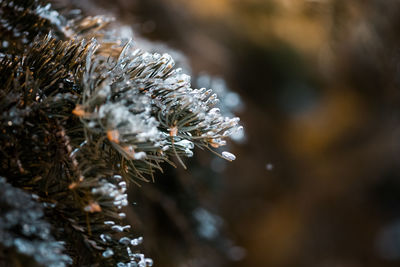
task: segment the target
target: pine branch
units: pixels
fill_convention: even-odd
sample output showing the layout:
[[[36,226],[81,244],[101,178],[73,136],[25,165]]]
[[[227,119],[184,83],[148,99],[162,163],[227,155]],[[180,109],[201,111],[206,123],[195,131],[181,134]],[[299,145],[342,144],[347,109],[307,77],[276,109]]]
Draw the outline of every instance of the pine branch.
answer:
[[[0,65],[0,175],[5,176],[10,184],[35,194],[38,200],[46,205],[46,219],[56,228],[55,237],[66,242],[67,252],[79,266],[98,264],[102,266],[151,266],[151,260],[136,252],[135,247],[141,242],[130,233],[130,225],[124,225],[125,214],[120,210],[128,204],[126,190],[127,184],[154,181],[154,172],[161,171],[164,161],[174,166],[174,157],[184,166],[183,157],[191,157],[195,146],[212,150],[226,144],[225,140],[241,128],[238,124],[239,119],[224,117],[215,106],[219,99],[211,90],[191,88],[190,77],[182,73],[182,69],[174,69],[174,62],[168,54],[152,54],[139,50],[107,29],[110,19],[100,17],[94,17],[66,19],[41,1],[8,1],[0,1],[0,26],[2,59]],[[233,160],[234,156],[226,151],[220,156],[228,160]],[[0,245],[8,247],[1,239]]]

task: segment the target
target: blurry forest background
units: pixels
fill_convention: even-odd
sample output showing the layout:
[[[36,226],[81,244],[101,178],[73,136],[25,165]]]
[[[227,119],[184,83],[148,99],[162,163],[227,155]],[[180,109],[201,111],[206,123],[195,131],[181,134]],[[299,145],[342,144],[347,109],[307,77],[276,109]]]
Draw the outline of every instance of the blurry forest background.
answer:
[[[177,258],[197,252],[185,245],[192,237],[177,238],[179,232],[183,236],[188,225],[178,217],[170,214],[180,210],[174,201],[156,192],[155,187],[164,186],[166,192],[177,173],[182,184],[186,184],[190,190],[178,190],[172,193],[185,204],[185,195],[195,194],[207,209],[223,218],[222,232],[235,244],[223,255],[200,247],[205,260],[182,261],[181,266],[317,266],[328,267],[399,266],[400,262],[400,32],[400,2],[395,0],[141,0],[86,1],[75,0],[68,3],[90,15],[107,14],[115,16],[119,22],[133,27],[136,36],[165,44],[174,49],[182,51],[194,73],[206,72],[225,79],[229,88],[241,96],[244,108],[239,114],[246,131],[245,141],[231,144],[231,151],[237,155],[237,160],[232,163],[212,162],[207,153],[198,152],[197,162],[186,171],[181,168],[159,176],[154,184],[145,184],[140,188],[132,188],[137,210],[142,210],[142,216],[128,215],[135,229],[144,236],[144,252],[155,260],[155,266],[175,266]],[[145,206],[160,202],[160,209],[151,214]],[[146,248],[146,240],[156,239],[155,245]],[[54,5],[66,5],[65,1],[57,0]],[[211,165],[214,171],[202,171]]]

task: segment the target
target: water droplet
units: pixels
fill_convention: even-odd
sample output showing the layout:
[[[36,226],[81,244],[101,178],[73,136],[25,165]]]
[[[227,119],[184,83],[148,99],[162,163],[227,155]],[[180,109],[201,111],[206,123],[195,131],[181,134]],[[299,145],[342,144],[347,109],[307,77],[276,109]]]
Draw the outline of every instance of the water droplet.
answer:
[[[222,154],[223,158],[228,159],[226,160],[232,161],[236,159],[236,156],[233,154],[229,152],[226,151],[222,152]]]
[[[108,249],[105,250],[102,254],[102,255],[104,258],[108,258],[114,255],[114,254],[113,250],[112,250],[108,248]]]
[[[110,228],[114,231],[119,232],[123,232],[124,228],[118,225],[114,225]]]
[[[122,176],[120,175],[114,175],[113,177],[115,178],[113,179],[120,180],[122,179]]]
[[[210,115],[219,115],[220,113],[220,109],[218,108],[212,108],[209,112]]]
[[[153,260],[149,258],[147,258],[146,257],[145,262],[146,265],[151,267],[152,265],[153,267]]]
[[[131,243],[131,240],[127,237],[123,237],[118,241],[122,244],[127,245]]]
[[[136,246],[140,245],[143,241],[143,237],[139,237],[131,240],[131,245]]]
[[[109,235],[103,234],[102,235],[101,233],[100,238],[105,244],[107,241],[111,241],[112,239]]]
[[[145,152],[138,152],[134,154],[134,159],[139,160],[145,159],[147,156]]]
[[[184,139],[185,140],[182,140],[178,142],[176,142],[176,145],[182,146],[187,149],[193,149],[194,147],[194,143],[188,140]]]
[[[189,150],[191,149],[186,149],[185,152],[186,156],[189,157],[193,157],[194,154],[193,151]]]

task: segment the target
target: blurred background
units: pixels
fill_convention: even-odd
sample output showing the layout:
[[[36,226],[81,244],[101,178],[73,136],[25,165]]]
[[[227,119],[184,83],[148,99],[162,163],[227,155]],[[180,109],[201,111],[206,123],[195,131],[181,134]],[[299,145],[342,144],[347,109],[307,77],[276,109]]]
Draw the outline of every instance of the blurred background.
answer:
[[[240,117],[246,135],[228,148],[237,155],[237,160],[227,164],[200,150],[188,163],[189,171],[171,168],[157,178],[155,183],[133,188],[132,202],[137,203],[128,214],[136,232],[144,236],[143,252],[154,259],[156,266],[283,266],[357,267],[362,266],[400,266],[400,100],[399,96],[400,68],[400,2],[396,0],[149,0],[80,1],[68,1],[89,15],[108,14],[116,17],[119,23],[132,27],[137,41],[150,50],[171,51],[182,65],[190,66],[194,85],[206,83],[223,87],[223,82],[216,77],[222,77],[233,94],[226,95],[232,109]],[[211,78],[200,78],[205,70]]]

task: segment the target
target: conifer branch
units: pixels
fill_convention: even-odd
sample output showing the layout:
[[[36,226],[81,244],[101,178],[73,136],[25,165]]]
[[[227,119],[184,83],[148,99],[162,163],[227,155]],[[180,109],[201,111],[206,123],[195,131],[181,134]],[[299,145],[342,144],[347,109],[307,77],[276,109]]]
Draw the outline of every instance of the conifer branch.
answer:
[[[67,19],[40,0],[21,1],[3,0],[0,4],[0,33],[1,37],[0,84],[0,175],[7,177],[8,184],[2,179],[4,192],[19,192],[16,187],[35,194],[37,201],[45,206],[46,219],[52,224],[55,238],[66,241],[66,251],[79,266],[98,264],[102,266],[151,266],[152,262],[134,250],[141,241],[130,234],[130,225],[124,225],[125,214],[121,209],[128,204],[126,191],[128,182],[136,183],[154,181],[154,172],[161,171],[163,162],[173,164],[175,156],[185,168],[182,157],[192,157],[194,147],[207,148],[217,148],[226,144],[225,140],[241,128],[238,124],[239,119],[224,117],[215,106],[218,102],[217,96],[211,90],[191,88],[190,77],[174,66],[174,60],[167,54],[150,53],[139,50],[130,42],[113,35],[107,27],[111,20],[103,17],[77,17]],[[69,257],[59,253],[60,265],[70,263]],[[21,250],[24,246],[13,244],[17,251],[31,257],[33,253]],[[6,239],[0,239],[1,247],[11,247]],[[52,266],[48,261],[35,258],[37,263]],[[229,154],[223,157],[231,161],[235,157]],[[61,245],[48,245],[56,249],[62,250]]]

